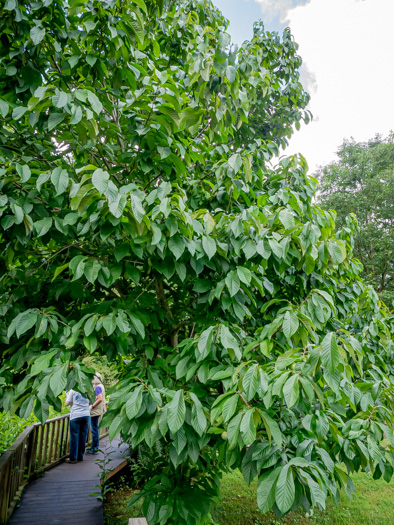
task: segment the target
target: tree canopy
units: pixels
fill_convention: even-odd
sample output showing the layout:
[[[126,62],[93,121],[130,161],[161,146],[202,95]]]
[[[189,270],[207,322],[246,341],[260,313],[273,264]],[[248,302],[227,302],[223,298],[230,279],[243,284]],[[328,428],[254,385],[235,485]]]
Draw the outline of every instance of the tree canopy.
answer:
[[[317,174],[320,184],[318,198],[324,208],[337,210],[336,222],[340,226],[345,224],[346,216],[352,213],[356,215],[359,227],[354,239],[354,254],[363,264],[363,276],[367,283],[372,285],[390,308],[394,308],[394,133],[384,139],[379,135],[364,143],[358,143],[353,140],[345,140],[338,150],[338,160],[320,168]]]
[[[308,98],[299,81],[300,58],[292,36],[286,29],[282,38],[256,23],[253,39],[238,49],[231,44],[224,16],[208,1],[41,1],[23,4],[7,0],[1,21],[0,68],[0,153],[3,166],[0,173],[0,331],[1,335],[0,400],[2,409],[47,419],[49,405],[59,406],[58,396],[64,388],[88,389],[92,371],[81,363],[86,354],[103,355],[117,365],[119,378],[104,423],[109,425],[110,438],[120,433],[132,446],[162,444],[164,464],[140,492],[148,523],[205,524],[219,491],[221,471],[240,468],[248,483],[258,477],[257,503],[263,513],[273,508],[280,517],[296,506],[324,508],[328,495],[337,501],[341,489],[352,492],[349,472],[362,469],[389,480],[393,472],[392,409],[392,320],[374,290],[360,281],[361,264],[352,258],[354,223],[350,218],[342,229],[335,229],[335,214],[313,204],[317,180],[307,175],[307,163],[301,155],[278,159],[279,151],[300,121],[309,121]],[[384,433],[391,443],[386,448],[380,444]]]

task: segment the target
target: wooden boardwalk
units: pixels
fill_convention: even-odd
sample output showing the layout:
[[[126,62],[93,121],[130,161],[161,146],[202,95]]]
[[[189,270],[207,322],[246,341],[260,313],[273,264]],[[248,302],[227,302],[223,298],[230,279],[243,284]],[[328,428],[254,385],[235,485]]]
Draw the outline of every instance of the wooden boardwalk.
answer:
[[[93,496],[89,497],[91,493],[100,490],[94,486],[100,483],[101,468],[95,461],[103,458],[103,453],[93,456],[85,454],[84,461],[73,464],[62,463],[46,472],[39,478],[29,483],[23,492],[20,504],[15,510],[8,525],[103,525],[103,509],[102,502]],[[110,444],[108,438],[101,438],[100,447],[107,455],[108,461],[106,469],[111,471],[110,475],[121,469],[127,463],[128,446],[115,438]]]

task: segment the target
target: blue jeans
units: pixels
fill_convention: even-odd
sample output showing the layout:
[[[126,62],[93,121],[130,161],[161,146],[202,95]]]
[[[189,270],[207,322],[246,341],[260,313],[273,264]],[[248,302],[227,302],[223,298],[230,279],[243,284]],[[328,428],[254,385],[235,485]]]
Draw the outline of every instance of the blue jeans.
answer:
[[[70,452],[69,457],[71,461],[79,460],[83,460],[83,456],[84,456],[89,426],[89,416],[85,416],[70,420]]]
[[[98,449],[99,447],[99,420],[100,416],[98,415],[96,416],[92,416],[91,415],[90,420],[92,439],[91,449]]]

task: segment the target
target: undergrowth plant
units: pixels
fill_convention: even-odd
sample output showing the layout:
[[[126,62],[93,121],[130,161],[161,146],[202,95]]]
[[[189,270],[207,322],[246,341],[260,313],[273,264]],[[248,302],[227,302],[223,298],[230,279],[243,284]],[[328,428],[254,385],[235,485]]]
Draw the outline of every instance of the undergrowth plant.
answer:
[[[129,465],[130,478],[131,486],[135,488],[143,487],[144,484],[149,481],[159,472],[165,469],[169,461],[169,457],[165,454],[167,452],[160,441],[157,441],[151,448],[143,442],[134,450],[130,451],[131,455]]]

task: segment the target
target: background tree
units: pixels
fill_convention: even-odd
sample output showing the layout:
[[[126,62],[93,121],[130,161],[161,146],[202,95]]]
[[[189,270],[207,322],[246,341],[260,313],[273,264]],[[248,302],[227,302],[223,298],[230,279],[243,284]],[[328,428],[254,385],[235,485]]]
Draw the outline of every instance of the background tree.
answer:
[[[363,275],[365,281],[373,286],[389,307],[394,308],[394,133],[384,139],[379,135],[365,143],[357,143],[353,140],[343,142],[338,151],[338,160],[318,170],[316,175],[320,183],[318,199],[325,209],[335,209],[337,213],[337,225],[344,226],[347,214],[355,213],[360,227],[354,239],[354,254],[364,265]]]
[[[275,158],[293,126],[310,116],[304,111],[308,98],[299,82],[297,46],[287,30],[282,39],[256,26],[253,39],[238,50],[231,45],[225,18],[207,1],[150,2],[134,1],[40,1],[25,5],[7,0],[1,21],[0,73],[1,147],[1,331],[0,400],[2,409],[47,418],[49,405],[59,406],[58,396],[64,388],[88,389],[92,371],[80,363],[85,354],[103,355],[118,366],[119,379],[106,418],[111,438],[119,433],[135,447],[160,442],[164,464],[140,492],[149,523],[207,524],[211,507],[218,494],[222,470],[240,468],[248,482],[259,476],[258,503],[263,513],[272,507],[282,516],[295,505],[324,507],[328,494],[337,500],[340,489],[353,490],[348,472],[368,469],[389,481],[393,471],[392,411],[387,408],[394,389],[390,372],[392,320],[381,307],[375,292],[359,281],[360,264],[351,259],[353,222],[335,232],[334,214],[312,205],[316,182],[306,174],[306,161],[300,156],[282,159],[273,169]],[[390,438],[390,447],[381,446],[383,432]]]

